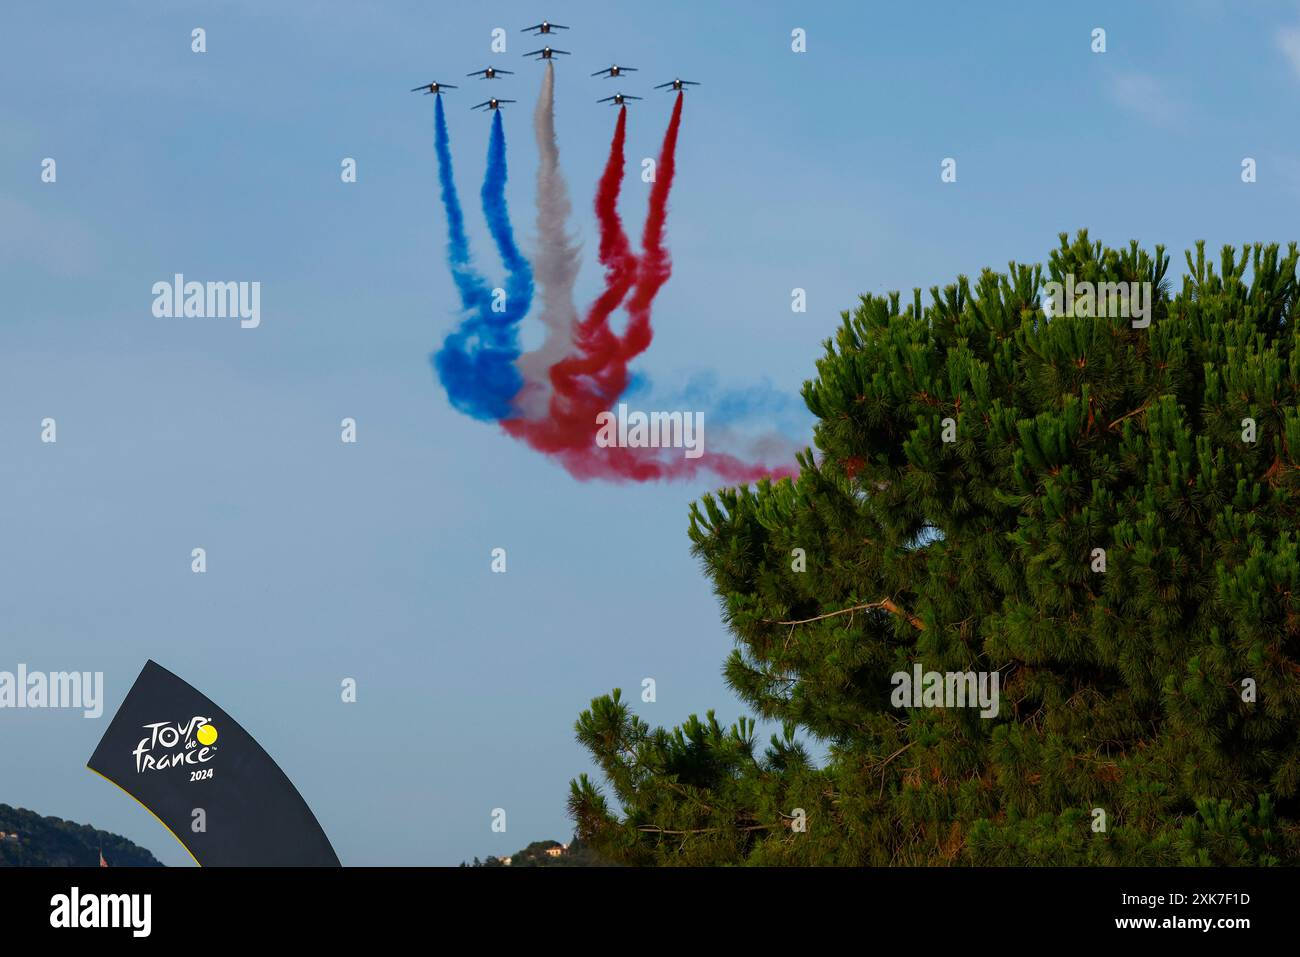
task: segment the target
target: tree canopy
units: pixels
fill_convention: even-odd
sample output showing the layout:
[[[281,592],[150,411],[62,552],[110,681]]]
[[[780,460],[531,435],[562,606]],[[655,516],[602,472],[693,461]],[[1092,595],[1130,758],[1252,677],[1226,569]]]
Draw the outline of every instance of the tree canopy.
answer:
[[[118,835],[55,817],[45,817],[29,810],[0,804],[0,829],[7,837],[0,840],[0,866],[53,866],[96,867],[102,855],[108,865],[114,867],[161,867],[161,863],[147,850]]]
[[[755,715],[783,729],[762,747],[750,717],[724,727],[711,712],[670,729],[649,726],[615,690],[581,714],[576,731],[606,780],[574,780],[569,805],[582,839],[607,858],[630,864],[1295,864],[1300,843],[1300,568],[1296,526],[1300,464],[1300,342],[1295,325],[1298,249],[1264,245],[1223,249],[1217,267],[1198,244],[1174,293],[1163,247],[1110,249],[1080,233],[1061,237],[1046,266],[1016,264],[910,297],[865,295],[843,320],[802,394],[818,423],[796,479],[720,491],[691,506],[689,535],[737,645],[723,666],[727,683]],[[894,705],[895,676],[918,664],[928,671],[997,674],[1001,706],[991,718],[975,708]],[[1150,283],[1149,326],[1103,302],[1044,308],[1047,284]]]

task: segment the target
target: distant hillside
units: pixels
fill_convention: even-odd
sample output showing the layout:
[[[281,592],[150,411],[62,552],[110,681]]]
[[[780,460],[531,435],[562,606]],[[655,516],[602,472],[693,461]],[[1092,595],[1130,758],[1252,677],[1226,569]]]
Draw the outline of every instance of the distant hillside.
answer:
[[[493,855],[482,861],[475,857],[473,864],[462,863],[461,867],[570,867],[617,866],[604,859],[575,839],[566,849],[560,842],[549,840],[534,842],[507,858],[498,858]],[[548,854],[546,850],[560,848],[562,853],[556,855]]]
[[[123,837],[55,817],[44,817],[31,811],[0,804],[0,855],[0,866],[98,866],[100,848],[109,867],[158,867],[163,866],[151,853]]]

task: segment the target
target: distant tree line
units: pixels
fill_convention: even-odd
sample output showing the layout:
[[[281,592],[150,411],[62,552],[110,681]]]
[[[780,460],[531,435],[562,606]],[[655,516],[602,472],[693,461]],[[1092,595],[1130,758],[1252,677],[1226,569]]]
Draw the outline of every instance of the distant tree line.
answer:
[[[164,866],[150,852],[119,835],[55,817],[44,817],[32,811],[0,804],[0,831],[7,836],[0,840],[0,866],[54,867],[59,866],[98,866],[101,852],[108,865],[114,867],[157,867]],[[9,839],[16,834],[17,840]]]
[[[533,842],[523,849],[510,856],[508,866],[504,859],[493,856],[481,861],[476,856],[472,864],[462,863],[461,867],[576,867],[613,866],[610,861],[603,859],[593,850],[576,838],[562,855],[552,856],[545,853],[548,849],[562,847],[559,841],[547,840]]]

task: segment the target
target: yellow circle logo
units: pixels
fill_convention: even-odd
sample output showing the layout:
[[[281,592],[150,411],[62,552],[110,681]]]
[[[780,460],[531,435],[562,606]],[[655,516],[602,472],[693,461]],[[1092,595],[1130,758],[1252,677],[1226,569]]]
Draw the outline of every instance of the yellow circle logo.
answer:
[[[206,724],[197,729],[197,738],[200,744],[206,746],[210,746],[217,740],[218,734],[216,729],[210,724]]]

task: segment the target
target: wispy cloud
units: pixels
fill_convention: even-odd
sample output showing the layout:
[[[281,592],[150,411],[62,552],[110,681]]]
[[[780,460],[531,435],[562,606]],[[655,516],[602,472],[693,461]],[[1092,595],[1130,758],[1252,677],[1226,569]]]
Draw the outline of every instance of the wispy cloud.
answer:
[[[32,206],[12,197],[0,195],[0,259],[37,268],[62,277],[94,275],[102,263],[101,246],[94,232],[78,219],[62,212]]]
[[[1278,30],[1276,36],[1277,45],[1289,63],[1296,75],[1300,77],[1300,27],[1283,27]]]
[[[1164,82],[1154,75],[1136,72],[1126,72],[1113,75],[1109,94],[1117,105],[1154,125],[1169,128],[1180,125],[1186,113],[1184,105],[1168,91]]]

